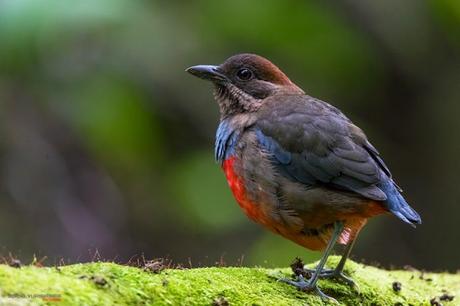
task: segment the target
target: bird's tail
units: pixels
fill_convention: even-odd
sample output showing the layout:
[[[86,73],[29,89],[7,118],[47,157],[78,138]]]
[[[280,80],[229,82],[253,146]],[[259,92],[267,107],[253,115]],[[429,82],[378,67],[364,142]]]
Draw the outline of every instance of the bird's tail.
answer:
[[[405,222],[415,227],[415,224],[421,224],[421,219],[418,213],[413,209],[409,205],[405,200],[391,179],[388,179],[378,185],[379,188],[387,195],[387,199],[385,203],[390,212],[391,212],[400,219]]]

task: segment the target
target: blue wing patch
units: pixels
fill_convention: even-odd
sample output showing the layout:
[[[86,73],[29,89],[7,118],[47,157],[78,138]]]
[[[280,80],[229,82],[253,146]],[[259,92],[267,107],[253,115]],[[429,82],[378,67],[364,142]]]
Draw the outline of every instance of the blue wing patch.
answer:
[[[258,129],[256,131],[257,138],[259,142],[264,148],[268,152],[272,153],[279,163],[286,165],[290,163],[291,161],[291,154],[280,147],[280,145],[271,137],[264,135],[263,132]]]
[[[307,161],[302,161],[295,159],[293,155],[289,152],[283,149],[276,140],[271,137],[264,134],[260,129],[256,129],[256,133],[257,139],[264,150],[272,154],[274,164],[277,168],[281,174],[285,175],[285,176],[309,186],[313,185],[318,181],[313,176],[306,171],[304,171],[304,167]],[[303,165],[299,165],[300,162]]]

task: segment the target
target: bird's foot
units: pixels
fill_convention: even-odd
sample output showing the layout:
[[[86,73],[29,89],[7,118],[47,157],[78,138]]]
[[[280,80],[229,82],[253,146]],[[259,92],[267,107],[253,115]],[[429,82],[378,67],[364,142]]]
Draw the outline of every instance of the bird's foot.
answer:
[[[298,275],[297,280],[293,280],[286,278],[282,278],[278,279],[278,281],[286,283],[295,287],[299,290],[302,291],[306,292],[310,292],[317,295],[322,299],[325,301],[327,301],[338,304],[337,300],[327,295],[320,290],[316,282],[311,282],[311,280],[305,280],[305,279],[302,275]]]
[[[342,282],[346,284],[358,292],[360,292],[359,287],[355,281],[348,276],[343,273],[343,271],[338,271],[335,269],[324,269],[319,273],[319,278],[324,279],[334,279]],[[303,271],[314,274],[315,270],[316,269],[312,269],[304,268]]]

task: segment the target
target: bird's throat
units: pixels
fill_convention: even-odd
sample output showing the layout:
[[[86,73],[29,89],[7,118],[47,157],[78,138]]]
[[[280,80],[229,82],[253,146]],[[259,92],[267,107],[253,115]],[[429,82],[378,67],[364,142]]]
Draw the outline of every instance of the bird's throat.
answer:
[[[237,87],[231,84],[227,84],[223,85],[219,84],[215,86],[214,97],[218,104],[220,109],[221,117],[226,118],[232,115],[257,111],[262,104],[262,100],[254,97],[243,91]]]

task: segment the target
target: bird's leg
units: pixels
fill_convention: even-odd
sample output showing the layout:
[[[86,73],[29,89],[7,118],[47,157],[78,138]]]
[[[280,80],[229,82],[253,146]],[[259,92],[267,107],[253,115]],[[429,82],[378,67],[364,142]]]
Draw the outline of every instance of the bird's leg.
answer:
[[[344,274],[343,271],[346,262],[350,254],[356,240],[356,235],[355,238],[349,243],[347,245],[342,256],[340,261],[335,269],[324,269],[319,273],[319,278],[331,278],[339,280],[358,290],[360,289],[357,284],[349,277]],[[313,273],[318,269],[308,269],[304,268],[305,271]]]
[[[335,299],[325,294],[318,288],[317,283],[318,280],[326,262],[338,238],[342,232],[344,227],[343,222],[339,221],[334,223],[334,230],[323,255],[311,278],[309,280],[305,280],[303,276],[301,275],[298,276],[297,280],[293,281],[294,280],[284,278],[279,280],[280,281],[287,283],[296,287],[300,290],[305,291],[311,291],[317,294],[323,299],[337,302]]]

